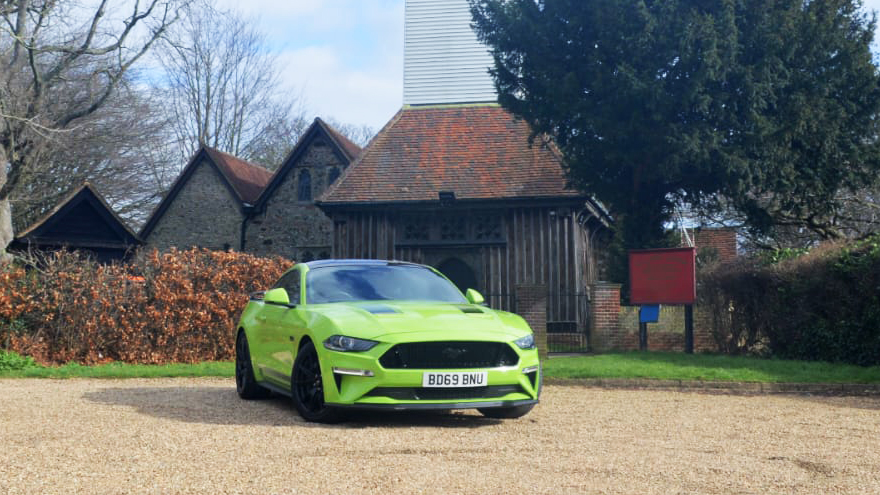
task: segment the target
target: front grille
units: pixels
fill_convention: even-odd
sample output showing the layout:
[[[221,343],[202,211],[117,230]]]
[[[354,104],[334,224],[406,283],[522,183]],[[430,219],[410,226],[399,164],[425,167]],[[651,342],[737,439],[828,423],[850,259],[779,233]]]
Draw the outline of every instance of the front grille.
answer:
[[[380,359],[380,364],[387,369],[458,369],[503,367],[516,365],[519,357],[509,344],[496,342],[419,342],[398,344],[389,349]]]
[[[385,397],[397,400],[464,400],[498,398],[511,393],[526,393],[519,385],[501,385],[497,386],[475,387],[441,388],[399,387],[377,387],[370,391],[366,396]]]

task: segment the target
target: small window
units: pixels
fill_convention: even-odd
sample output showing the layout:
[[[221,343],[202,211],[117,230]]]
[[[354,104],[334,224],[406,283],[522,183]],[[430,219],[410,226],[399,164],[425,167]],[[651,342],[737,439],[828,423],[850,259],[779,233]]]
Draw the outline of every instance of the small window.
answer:
[[[311,175],[308,169],[303,170],[299,173],[298,196],[298,201],[312,201],[312,192]]]
[[[328,185],[333,183],[338,179],[340,175],[340,171],[338,167],[334,167],[330,169],[328,176]]]

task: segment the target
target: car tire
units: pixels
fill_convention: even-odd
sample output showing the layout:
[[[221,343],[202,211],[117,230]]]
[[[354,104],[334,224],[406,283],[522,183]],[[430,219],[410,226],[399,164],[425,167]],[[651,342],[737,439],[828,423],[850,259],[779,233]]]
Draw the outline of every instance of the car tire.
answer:
[[[510,419],[519,418],[525,415],[532,410],[535,405],[534,403],[525,405],[505,407],[482,408],[478,409],[481,414],[489,418],[500,419]]]
[[[324,402],[324,391],[319,358],[313,343],[309,341],[300,348],[295,359],[291,376],[291,395],[293,404],[302,418],[309,422],[328,423],[334,423],[343,420],[340,409],[327,406]]]
[[[263,399],[271,396],[270,391],[259,385],[256,381],[253,371],[252,363],[246,333],[242,330],[237,334],[236,345],[235,376],[237,392],[240,398],[247,400]]]

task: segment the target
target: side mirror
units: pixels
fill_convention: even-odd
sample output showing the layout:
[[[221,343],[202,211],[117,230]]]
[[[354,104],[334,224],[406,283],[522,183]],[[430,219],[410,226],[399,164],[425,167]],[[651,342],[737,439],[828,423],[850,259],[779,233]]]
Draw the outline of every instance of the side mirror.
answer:
[[[468,289],[465,295],[468,302],[472,304],[483,304],[485,301],[484,297],[480,293],[474,289]]]
[[[279,305],[290,306],[290,300],[287,291],[283,288],[277,288],[265,292],[263,299],[265,303]]]

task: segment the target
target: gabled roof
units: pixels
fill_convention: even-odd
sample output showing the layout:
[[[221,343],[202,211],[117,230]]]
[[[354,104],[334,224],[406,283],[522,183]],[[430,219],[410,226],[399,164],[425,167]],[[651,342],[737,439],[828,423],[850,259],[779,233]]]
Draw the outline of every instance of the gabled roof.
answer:
[[[306,152],[311,144],[319,137],[324,137],[329,143],[333,152],[345,166],[349,164],[361,153],[361,148],[333,128],[321,119],[317,117],[301,137],[263,191],[255,205],[258,209],[262,208],[265,204]]]
[[[88,183],[84,184],[69,194],[54,208],[16,237],[15,242],[22,244],[99,248],[118,248],[125,249],[143,243],[138,237],[113,210],[102,196]]]
[[[272,172],[258,165],[250,163],[228,154],[209,147],[203,147],[205,152],[219,169],[224,177],[232,187],[239,200],[243,203],[254,204],[272,177]]]
[[[409,107],[399,111],[371,142],[358,158],[321,198],[319,203],[328,206],[348,204],[437,201],[439,191],[453,191],[457,200],[541,199],[586,198],[584,194],[566,187],[562,157],[552,144],[544,144],[539,138],[529,145],[530,127],[496,104],[472,106]]]
[[[359,155],[362,150],[361,147],[350,140],[331,126],[319,118],[316,118],[312,126],[320,126],[330,137],[340,150],[344,152],[347,157],[349,162],[355,159]]]
[[[251,205],[255,203],[263,190],[272,178],[272,173],[261,166],[250,163],[228,154],[203,145],[193,156],[141,230],[140,234],[142,238],[147,238],[165,212],[194,173],[198,165],[204,161],[217,171],[232,195],[238,202],[241,209],[246,205]]]

